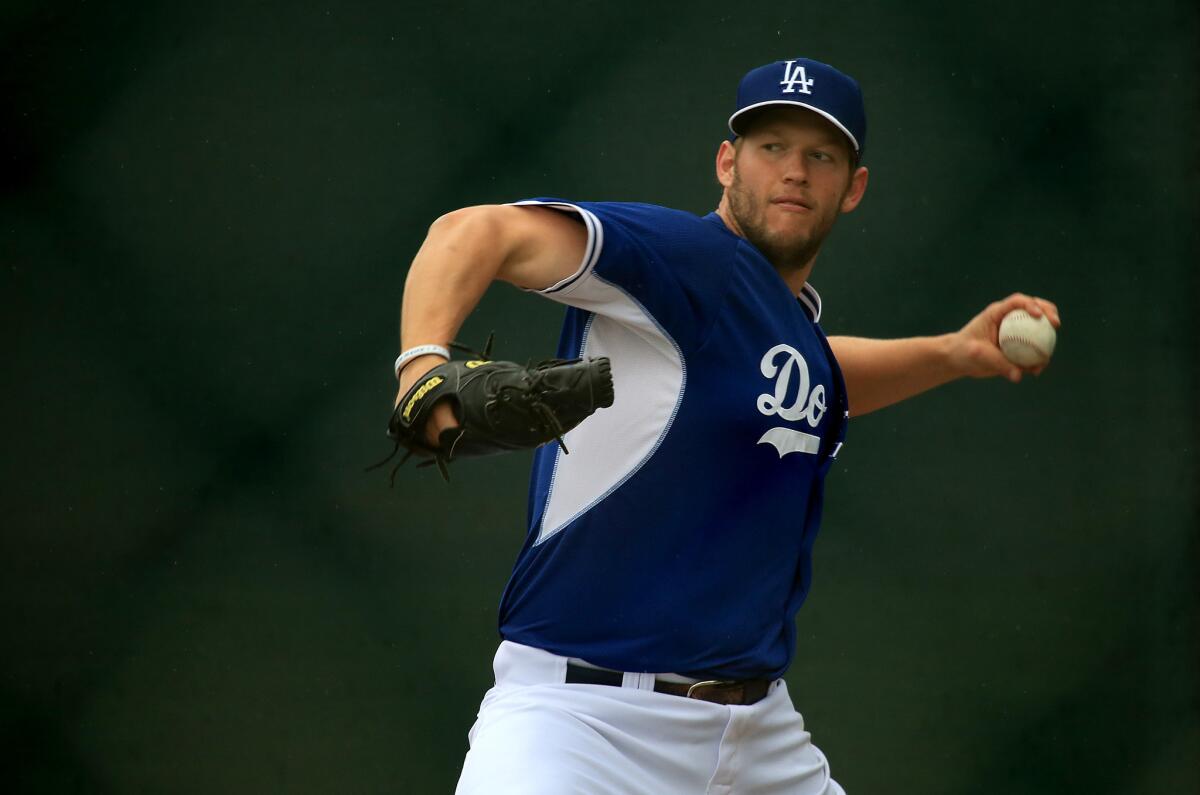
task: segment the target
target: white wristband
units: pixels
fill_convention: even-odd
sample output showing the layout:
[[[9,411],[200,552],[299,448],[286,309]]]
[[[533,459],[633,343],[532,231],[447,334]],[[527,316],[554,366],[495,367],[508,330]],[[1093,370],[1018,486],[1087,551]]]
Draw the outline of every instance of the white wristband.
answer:
[[[413,359],[421,356],[435,354],[443,357],[448,360],[452,357],[449,349],[443,346],[434,344],[427,344],[408,349],[400,354],[395,361],[394,368],[398,379],[401,371],[405,365]]]

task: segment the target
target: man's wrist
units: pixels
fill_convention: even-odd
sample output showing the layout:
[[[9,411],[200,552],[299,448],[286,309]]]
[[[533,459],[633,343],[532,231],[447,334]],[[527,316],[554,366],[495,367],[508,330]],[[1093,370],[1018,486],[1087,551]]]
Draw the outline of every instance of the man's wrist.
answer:
[[[971,375],[971,369],[969,357],[965,349],[963,335],[959,332],[950,332],[938,336],[934,338],[939,360],[946,375],[946,381],[951,381]]]
[[[447,347],[435,344],[424,344],[407,349],[400,354],[395,361],[394,368],[397,379],[399,380],[401,373],[409,364],[417,359],[432,355],[436,355],[447,361],[451,358],[451,353]]]
[[[406,364],[403,371],[399,377],[398,397],[406,393],[417,382],[433,369],[445,363],[446,359],[435,354],[416,357]]]

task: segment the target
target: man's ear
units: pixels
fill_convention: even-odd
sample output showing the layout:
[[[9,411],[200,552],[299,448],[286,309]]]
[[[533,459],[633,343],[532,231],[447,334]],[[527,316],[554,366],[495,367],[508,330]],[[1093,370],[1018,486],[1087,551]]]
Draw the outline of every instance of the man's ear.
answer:
[[[868,181],[868,171],[867,167],[859,166],[851,177],[851,182],[841,201],[841,213],[848,213],[855,209],[861,201],[866,190]]]
[[[736,148],[730,141],[726,140],[721,143],[716,156],[716,175],[719,183],[725,187],[730,187],[734,182],[735,162],[737,153]]]

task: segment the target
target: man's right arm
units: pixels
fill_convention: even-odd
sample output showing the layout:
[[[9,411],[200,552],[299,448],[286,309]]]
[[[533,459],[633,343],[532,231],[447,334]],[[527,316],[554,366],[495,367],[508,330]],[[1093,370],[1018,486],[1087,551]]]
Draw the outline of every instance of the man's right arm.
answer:
[[[545,289],[574,274],[582,262],[588,234],[579,220],[554,209],[533,206],[487,205],[460,209],[438,218],[432,225],[412,264],[406,280],[401,312],[401,351],[429,343],[443,345],[454,339],[469,313],[476,307],[490,284],[497,279],[528,289]],[[412,359],[402,370],[396,403],[421,376],[445,360],[435,354]],[[436,406],[427,437],[433,441],[441,430],[455,425],[454,415],[447,405]]]

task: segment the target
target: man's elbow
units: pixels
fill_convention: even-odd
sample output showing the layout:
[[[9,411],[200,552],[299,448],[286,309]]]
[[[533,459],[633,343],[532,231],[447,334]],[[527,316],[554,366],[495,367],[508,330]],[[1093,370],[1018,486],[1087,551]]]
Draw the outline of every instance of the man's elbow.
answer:
[[[460,208],[441,215],[431,224],[427,233],[427,238],[441,237],[474,229],[493,223],[500,207],[496,205],[478,205]]]
[[[507,231],[504,211],[509,208],[499,205],[479,205],[457,209],[438,217],[430,226],[422,248],[437,252],[453,260],[460,259],[471,262],[477,268],[492,264],[497,270],[507,256],[511,243]]]

